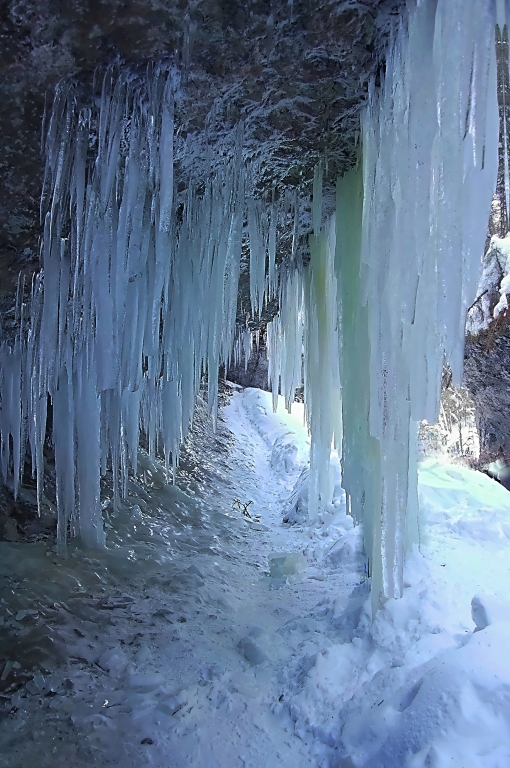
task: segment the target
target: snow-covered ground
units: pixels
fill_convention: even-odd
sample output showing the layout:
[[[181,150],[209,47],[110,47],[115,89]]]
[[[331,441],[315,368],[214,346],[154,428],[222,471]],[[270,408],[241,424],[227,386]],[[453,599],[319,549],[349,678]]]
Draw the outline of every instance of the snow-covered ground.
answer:
[[[0,766],[9,768],[102,766],[176,768],[356,767],[389,768],[508,768],[510,762],[510,606],[505,603],[510,584],[510,494],[501,486],[477,472],[427,459],[420,468],[421,546],[408,559],[404,598],[387,602],[372,622],[360,532],[346,514],[336,457],[333,461],[335,500],[313,528],[303,522],[307,489],[308,440],[299,403],[291,415],[272,412],[270,394],[251,389],[235,391],[214,435],[199,412],[193,437],[184,456],[177,487],[162,485],[158,473],[145,472],[148,485],[133,481],[129,501],[115,515],[109,507],[108,548],[105,552],[73,552],[61,560],[47,543],[0,543],[0,652],[7,662],[0,675]]]

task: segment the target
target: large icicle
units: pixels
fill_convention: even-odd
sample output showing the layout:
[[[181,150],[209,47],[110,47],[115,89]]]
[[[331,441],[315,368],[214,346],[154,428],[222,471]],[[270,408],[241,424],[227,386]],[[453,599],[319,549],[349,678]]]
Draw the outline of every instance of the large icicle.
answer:
[[[52,405],[52,432],[55,454],[59,544],[64,545],[68,534],[79,535],[86,546],[104,543],[100,494],[100,475],[111,469],[115,505],[126,492],[128,472],[137,468],[140,428],[145,432],[149,454],[144,463],[151,468],[158,450],[175,469],[180,445],[189,428],[203,371],[208,373],[210,411],[216,412],[218,369],[230,356],[234,339],[239,271],[245,206],[245,170],[242,157],[242,131],[237,131],[231,160],[220,160],[198,196],[191,184],[177,216],[174,200],[174,92],[177,81],[174,70],[156,66],[143,78],[110,68],[105,74],[99,110],[80,108],[74,87],[65,81],[57,89],[46,137],[46,169],[41,209],[44,229],[42,254],[43,270],[34,282],[28,316],[20,297],[18,304],[18,331],[13,345],[3,342],[0,349],[2,400],[0,423],[2,470],[4,475],[13,470],[15,493],[20,482],[27,436],[41,501],[44,468],[42,460],[48,396]],[[259,201],[252,200],[256,223],[253,233],[255,299],[260,312],[265,280],[266,225]]]
[[[404,549],[416,535],[416,497],[415,424],[422,419],[437,419],[442,365],[446,358],[458,383],[462,373],[465,316],[475,294],[497,168],[498,126],[494,46],[495,17],[492,0],[429,0],[412,6],[388,54],[385,77],[379,92],[372,87],[363,121],[364,197],[360,273],[355,276],[355,254],[339,255],[340,281],[359,280],[360,308],[348,309],[349,285],[343,286],[344,314],[344,356],[352,355],[360,378],[358,388],[351,383],[344,394],[344,415],[356,413],[356,423],[346,424],[345,441],[344,482],[350,494],[355,516],[364,520],[368,554],[371,560],[373,607],[377,607],[380,597],[399,597],[402,591]],[[339,187],[338,229],[353,227],[346,219],[347,200],[353,180],[344,178]],[[358,355],[369,355],[369,363],[358,361]],[[362,424],[368,415],[368,431]],[[364,391],[368,373],[369,392]]]
[[[374,610],[383,598],[401,596],[405,549],[418,538],[417,508],[416,436],[418,421],[437,419],[443,362],[449,362],[457,382],[462,374],[465,314],[475,295],[497,169],[498,119],[494,42],[495,8],[492,0],[427,0],[409,5],[407,18],[401,22],[388,53],[385,76],[379,90],[372,85],[362,123],[362,166],[338,180],[336,221],[322,227],[319,170],[315,173],[312,217],[314,232],[310,239],[311,263],[304,273],[305,321],[304,337],[305,403],[311,433],[310,518],[315,518],[320,498],[327,498],[327,472],[332,436],[338,439],[343,412],[343,482],[353,516],[363,524],[371,578]],[[269,332],[273,393],[277,394],[288,324],[294,323],[293,315],[285,318],[285,293],[279,315]],[[339,340],[336,333],[338,319],[342,325]],[[342,407],[338,394],[342,382]]]
[[[358,523],[364,523],[365,549],[371,561],[380,544],[378,512],[380,508],[380,444],[370,433],[369,419],[370,407],[370,344],[368,328],[368,308],[362,299],[361,248],[363,204],[363,178],[360,167],[347,173],[337,184],[335,269],[337,277],[341,323],[341,370],[343,420],[342,483],[347,495],[349,510]]]
[[[280,312],[267,326],[267,347],[269,363],[268,370],[268,382],[272,392],[274,409],[276,412],[279,391],[284,396],[286,408],[290,411],[296,390],[302,383],[303,336],[304,326],[304,290],[302,274],[298,269],[287,272],[285,280],[282,284],[279,298]]]
[[[305,406],[307,423],[311,436],[309,511],[309,522],[316,521],[320,505],[330,503],[333,489],[330,485],[330,460],[332,443],[341,450],[342,420],[339,355],[340,351],[337,293],[337,281],[335,271],[335,222],[332,218],[325,227],[322,226],[322,173],[318,166],[315,171],[312,217],[314,232],[310,237],[310,262],[304,270],[290,270],[282,284],[280,295],[280,314],[268,325],[269,381],[273,396],[273,406],[276,410],[280,390],[289,411],[297,388],[301,383],[303,368]]]
[[[313,190],[312,213],[313,233],[310,237],[310,261],[306,276],[306,315],[304,355],[304,385],[306,415],[311,437],[310,464],[309,519],[312,523],[317,517],[320,502],[330,503],[333,489],[330,485],[330,460],[332,441],[340,448],[342,429],[339,362],[340,349],[338,331],[337,282],[334,269],[335,261],[335,220],[331,219],[326,228],[322,228],[322,172],[316,167]]]

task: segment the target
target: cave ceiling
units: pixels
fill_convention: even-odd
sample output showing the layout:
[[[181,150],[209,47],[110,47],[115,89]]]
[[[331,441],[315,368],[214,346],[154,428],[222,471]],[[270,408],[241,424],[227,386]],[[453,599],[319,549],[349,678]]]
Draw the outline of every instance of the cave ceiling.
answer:
[[[257,163],[259,190],[293,188],[309,192],[314,166],[320,159],[324,167],[326,187],[354,162],[358,137],[358,115],[365,98],[370,77],[379,70],[389,33],[397,18],[402,0],[343,1],[279,0],[242,3],[235,0],[195,0],[189,3],[172,0],[3,0],[0,9],[0,46],[1,68],[0,131],[2,136],[0,210],[0,297],[11,293],[19,269],[31,270],[37,264],[40,233],[39,202],[44,163],[41,152],[41,127],[45,108],[50,105],[55,86],[62,77],[73,78],[88,98],[102,68],[123,62],[140,73],[151,61],[169,61],[179,68],[182,85],[176,113],[179,140],[199,149],[193,153],[198,164],[206,146],[227,140],[241,120],[244,126],[244,155]]]

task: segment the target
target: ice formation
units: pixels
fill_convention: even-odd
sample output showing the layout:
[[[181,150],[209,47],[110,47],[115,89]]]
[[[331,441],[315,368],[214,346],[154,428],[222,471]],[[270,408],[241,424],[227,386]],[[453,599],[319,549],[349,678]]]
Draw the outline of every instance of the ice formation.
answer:
[[[245,200],[241,133],[230,159],[210,169],[204,191],[198,196],[191,184],[180,208],[174,203],[174,95],[177,83],[176,72],[160,66],[139,79],[128,72],[107,71],[98,111],[80,108],[74,86],[64,82],[58,87],[46,134],[46,172],[42,202],[44,230],[41,272],[34,281],[28,312],[20,300],[20,324],[13,347],[4,340],[1,350],[2,402],[1,425],[3,474],[8,472],[11,443],[15,492],[20,481],[27,436],[41,496],[43,469],[43,450],[47,421],[47,402],[51,402],[58,513],[58,540],[63,545],[69,532],[79,535],[87,546],[103,543],[99,477],[111,469],[115,503],[125,494],[128,472],[136,467],[141,428],[146,436],[149,458],[163,452],[167,468],[176,462],[181,441],[189,429],[202,373],[208,372],[210,413],[216,412],[218,367],[230,357],[234,338]]]
[[[288,407],[304,374],[306,419],[311,432],[309,519],[331,495],[329,465],[332,442],[342,454],[343,481],[354,518],[363,521],[375,602],[402,594],[404,549],[417,538],[415,442],[417,422],[437,419],[442,365],[446,358],[458,383],[462,370],[465,314],[476,295],[480,261],[497,171],[498,117],[494,39],[496,8],[489,0],[458,0],[428,0],[410,5],[390,45],[380,88],[372,83],[362,120],[361,165],[338,181],[336,215],[324,223],[322,212],[322,172],[316,167],[313,189],[310,263],[304,268],[297,257],[300,234],[299,193],[259,199],[243,159],[240,127],[231,152],[205,158],[207,172],[199,190],[192,182],[177,202],[174,192],[174,99],[178,77],[171,68],[154,67],[143,77],[112,69],[106,72],[99,109],[82,107],[72,84],[59,86],[45,136],[47,164],[42,205],[44,231],[41,273],[35,278],[29,307],[18,299],[18,332],[13,343],[3,340],[0,352],[2,407],[0,419],[2,472],[13,470],[15,492],[21,479],[27,439],[41,497],[49,402],[55,454],[59,542],[77,532],[87,545],[103,542],[99,478],[112,472],[115,504],[125,492],[128,472],[136,468],[140,431],[144,431],[151,462],[160,450],[168,469],[176,464],[180,444],[189,429],[202,374],[207,371],[210,412],[216,414],[219,366],[249,355],[252,339],[248,328],[236,330],[238,280],[244,231],[249,239],[251,315],[260,316],[265,300],[279,292],[280,314],[269,326],[270,377],[275,401],[280,388]],[[292,225],[291,268],[278,272],[276,256],[278,217]],[[499,22],[505,5],[498,3]]]
[[[497,170],[498,118],[494,40],[495,8],[491,0],[477,0],[477,13],[467,1],[430,0],[410,6],[408,17],[402,21],[390,48],[381,88],[371,86],[368,105],[362,117],[362,165],[338,181],[336,221],[320,229],[320,185],[315,185],[310,265],[304,274],[302,291],[307,314],[304,325],[305,398],[311,432],[310,509],[313,518],[319,498],[329,502],[326,476],[321,473],[332,439],[341,426],[332,404],[339,401],[339,381],[342,388],[343,436],[343,482],[354,518],[364,523],[366,553],[371,564],[373,607],[384,597],[398,597],[402,594],[404,550],[418,538],[416,482],[416,431],[420,419],[437,420],[443,362],[448,361],[458,384],[462,375],[465,313],[474,300]],[[275,356],[288,344],[280,317],[272,332],[270,348]],[[282,318],[288,310],[287,290],[282,297]],[[288,400],[288,378],[282,376],[282,391]],[[299,315],[298,303],[293,301],[293,324]],[[273,388],[280,371],[271,366]],[[319,457],[319,467],[314,468],[314,454]],[[290,342],[295,354],[300,345]]]

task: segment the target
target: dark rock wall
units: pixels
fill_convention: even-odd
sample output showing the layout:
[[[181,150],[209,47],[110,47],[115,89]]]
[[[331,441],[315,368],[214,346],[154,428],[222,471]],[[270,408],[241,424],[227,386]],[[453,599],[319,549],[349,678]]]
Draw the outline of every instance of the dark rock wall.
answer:
[[[246,368],[244,360],[238,366],[233,366],[226,372],[226,379],[244,387],[255,387],[264,390],[269,390],[268,377],[268,367],[267,350],[265,344],[260,344],[257,349],[254,345]]]
[[[330,182],[352,163],[356,151],[357,115],[365,95],[368,78],[378,68],[389,31],[403,0],[374,0],[362,3],[351,0],[328,0],[320,4],[310,0],[261,0],[249,3],[225,0],[4,0],[0,5],[0,133],[2,137],[0,201],[0,298],[11,291],[20,267],[29,271],[37,264],[40,229],[39,204],[43,166],[40,147],[41,125],[46,102],[50,102],[55,84],[63,77],[73,77],[90,90],[95,68],[120,60],[140,68],[157,59],[171,59],[181,68],[184,87],[178,114],[180,141],[192,133],[201,147],[221,139],[241,118],[244,122],[246,155],[260,160],[260,186],[265,188],[307,185],[311,181],[313,165],[322,157]]]
[[[490,241],[482,262],[482,273],[478,289],[478,298],[468,312],[465,358],[464,381],[475,403],[475,414],[480,443],[480,465],[484,466],[498,458],[505,457],[510,466],[510,312],[505,308],[494,318],[494,311],[500,300],[500,286],[507,269],[507,242],[496,237]]]
[[[480,442],[480,463],[483,464],[503,456],[510,463],[510,319],[506,315],[493,322],[489,328],[476,336],[468,337],[466,343],[464,381],[475,402],[476,419]]]

